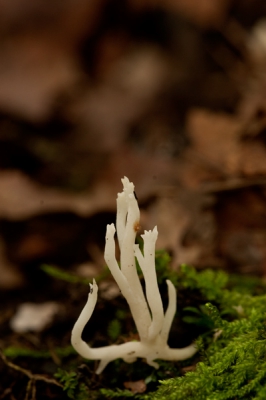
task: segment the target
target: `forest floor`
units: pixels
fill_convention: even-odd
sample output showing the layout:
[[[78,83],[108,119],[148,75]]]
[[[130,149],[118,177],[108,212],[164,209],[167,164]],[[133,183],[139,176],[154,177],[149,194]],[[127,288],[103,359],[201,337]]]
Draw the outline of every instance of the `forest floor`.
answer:
[[[126,387],[136,393],[146,391],[144,376],[152,376],[152,369],[138,360],[138,368],[120,365],[120,378],[114,377],[111,364],[101,376],[95,375],[96,363],[84,363],[69,345],[73,325],[86,301],[89,281],[96,277],[100,286],[99,302],[83,337],[95,346],[134,336],[135,329],[127,307],[105,266],[103,254],[106,225],[115,221],[117,193],[121,191],[121,178],[126,175],[134,183],[141,211],[141,229],[151,229],[157,224],[159,233],[157,248],[166,250],[171,256],[171,269],[178,271],[181,263],[192,265],[199,270],[206,268],[222,269],[232,273],[266,278],[266,8],[264,1],[209,0],[171,1],[67,1],[55,7],[38,1],[24,0],[23,11],[15,3],[5,2],[0,18],[0,308],[0,399],[20,400],[63,399],[68,398],[55,374],[59,368],[76,371],[81,381],[89,378],[92,387]],[[19,325],[15,325],[14,318],[25,303],[42,306]],[[172,336],[172,343],[177,347],[195,338],[196,333],[184,329]],[[53,277],[43,270],[45,265],[53,266],[57,277]],[[190,305],[183,296],[180,300],[180,307]]]

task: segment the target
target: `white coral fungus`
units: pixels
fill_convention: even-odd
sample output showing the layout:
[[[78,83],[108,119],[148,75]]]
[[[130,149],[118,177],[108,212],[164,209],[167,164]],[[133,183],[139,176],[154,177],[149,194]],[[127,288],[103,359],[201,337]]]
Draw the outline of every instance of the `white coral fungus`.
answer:
[[[158,286],[155,265],[155,245],[158,235],[157,226],[151,231],[146,231],[142,236],[144,243],[144,250],[143,255],[135,241],[136,233],[138,229],[140,214],[138,204],[134,194],[134,185],[125,177],[122,181],[124,189],[122,193],[118,193],[117,202],[117,219],[116,224],[118,241],[120,249],[120,268],[115,256],[115,244],[114,235],[116,231],[114,224],[107,225],[104,258],[112,274],[129,306],[139,334],[140,341],[128,342],[118,345],[113,345],[96,348],[92,348],[80,338],[84,327],[91,317],[97,301],[98,287],[94,279],[90,289],[88,300],[73,328],[71,342],[76,351],[83,357],[88,359],[101,360],[96,373],[101,373],[108,363],[120,357],[128,363],[134,362],[138,357],[146,359],[147,363],[158,369],[158,365],[154,360],[158,359],[171,360],[184,360],[194,355],[197,350],[196,346],[192,344],[184,348],[178,349],[169,348],[167,342],[169,333],[176,310],[176,291],[173,284],[167,279],[169,303],[165,314]],[[137,274],[135,259],[136,257],[144,276],[145,284],[145,295]]]

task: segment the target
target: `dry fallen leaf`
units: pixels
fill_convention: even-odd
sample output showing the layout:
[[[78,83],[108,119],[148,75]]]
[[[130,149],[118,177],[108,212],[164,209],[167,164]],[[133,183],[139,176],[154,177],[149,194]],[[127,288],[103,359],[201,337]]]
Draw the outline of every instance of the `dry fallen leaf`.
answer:
[[[58,3],[56,7],[40,1],[32,2],[28,0],[23,0],[22,4],[8,2],[4,0],[1,4],[0,27],[1,38],[0,43],[0,106],[2,111],[19,115],[28,120],[35,122],[44,121],[52,112],[58,97],[69,92],[82,76],[82,72],[77,57],[77,46],[84,37],[92,30],[104,0],[89,0],[78,0],[74,3],[70,0]]]
[[[104,152],[117,150],[128,133],[128,128],[144,114],[156,97],[166,81],[166,77],[169,72],[169,66],[164,54],[154,47],[150,45],[148,46],[129,47],[120,58],[113,63],[112,67],[106,72],[103,81],[92,87],[88,87],[83,91],[83,95],[71,103],[68,107],[67,112],[68,118],[77,122],[80,127],[79,136],[82,145],[95,152]]]
[[[144,380],[140,380],[136,381],[132,381],[124,382],[124,386],[125,388],[130,390],[131,392],[135,394],[138,393],[143,393],[145,392],[147,388],[146,384]]]
[[[35,214],[56,211],[72,211],[82,216],[87,216],[99,210],[114,208],[114,199],[116,195],[115,189],[105,182],[101,182],[92,190],[78,194],[71,193],[58,189],[48,188],[35,182],[21,172],[14,170],[0,171],[0,217],[13,220],[27,218]]]
[[[241,169],[244,174],[249,177],[259,175],[266,176],[266,147],[258,141],[252,140],[254,141],[249,141],[243,144],[240,149],[241,163]]]
[[[215,113],[204,110],[194,109],[189,112],[187,122],[187,129],[191,139],[194,156],[200,157],[203,165],[218,171],[222,174],[229,175],[238,172],[239,168],[239,140],[242,126],[242,122],[233,116],[221,113]]]
[[[77,66],[73,58],[67,54],[62,53],[57,47],[52,46],[50,40],[37,39],[35,36],[23,37],[21,36],[8,42],[5,46],[0,46],[0,106],[3,111],[20,115],[35,122],[45,120],[50,114],[57,96],[61,95],[79,79],[79,72]]]

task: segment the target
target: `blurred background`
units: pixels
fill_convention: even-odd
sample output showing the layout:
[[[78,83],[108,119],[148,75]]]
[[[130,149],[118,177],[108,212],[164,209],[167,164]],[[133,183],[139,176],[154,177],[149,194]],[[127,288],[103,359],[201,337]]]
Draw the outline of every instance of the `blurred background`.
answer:
[[[57,0],[50,2],[39,0],[0,0],[0,289],[7,290],[22,288],[39,280],[39,266],[45,262],[88,276],[94,276],[104,264],[102,255],[106,224],[115,220],[116,195],[122,188],[120,179],[125,175],[134,182],[142,213],[141,225],[143,229],[150,229],[157,224],[159,232],[158,246],[171,252],[173,269],[184,262],[199,267],[223,268],[230,271],[264,276],[266,272],[266,2],[262,0]]]
[[[128,375],[128,365],[121,374],[112,367],[96,379],[94,363],[87,363],[82,376],[82,360],[70,346],[71,329],[88,297],[88,279],[98,278],[99,296],[95,311],[82,336],[95,347],[125,340],[136,331],[127,305],[113,280],[106,273],[103,255],[106,225],[115,221],[117,193],[122,190],[121,178],[127,176],[134,184],[141,211],[140,232],[158,226],[157,248],[170,252],[172,269],[177,270],[183,262],[199,269],[210,268],[265,278],[266,272],[266,0],[52,0],[0,0],[0,377],[0,399],[51,398],[66,399],[64,392],[53,381],[30,386],[20,367],[52,378],[59,366],[77,372],[81,376],[92,377],[93,387],[108,387],[116,375],[121,388],[129,380],[143,379],[148,374]],[[199,331],[174,322],[171,347],[186,346],[199,335]],[[202,300],[181,289],[178,293],[178,308],[198,307]],[[52,278],[40,268],[44,265],[52,266],[61,279]],[[166,301],[166,284],[161,284],[162,301]]]

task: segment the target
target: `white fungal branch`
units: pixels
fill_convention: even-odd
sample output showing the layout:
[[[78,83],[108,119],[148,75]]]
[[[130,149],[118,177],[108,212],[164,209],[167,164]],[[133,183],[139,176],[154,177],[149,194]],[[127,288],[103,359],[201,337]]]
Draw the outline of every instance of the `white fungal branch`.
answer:
[[[194,344],[181,349],[170,349],[167,343],[170,330],[176,310],[176,291],[174,286],[168,279],[166,282],[168,286],[168,296],[169,300],[167,309],[164,315],[163,307],[158,285],[155,266],[155,246],[158,234],[157,227],[150,231],[146,231],[142,236],[144,243],[144,249],[143,254],[135,243],[136,233],[138,229],[140,214],[138,204],[134,194],[134,186],[126,177],[122,179],[123,187],[123,193],[118,193],[117,202],[117,219],[116,224],[118,241],[120,249],[120,268],[115,256],[115,244],[114,235],[116,231],[114,225],[107,225],[104,258],[110,270],[129,306],[140,337],[140,341],[129,342],[118,345],[114,345],[97,348],[91,348],[81,337],[83,329],[90,318],[96,305],[98,288],[95,279],[91,285],[88,300],[72,330],[71,342],[76,351],[85,358],[89,359],[100,360],[99,366],[96,372],[101,373],[108,363],[118,358],[122,358],[125,362],[133,362],[138,358],[144,358],[150,366],[158,368],[158,364],[154,360],[158,359],[171,360],[182,360],[193,356],[197,350]],[[145,286],[145,295],[137,274],[135,258],[137,259],[144,276]]]

